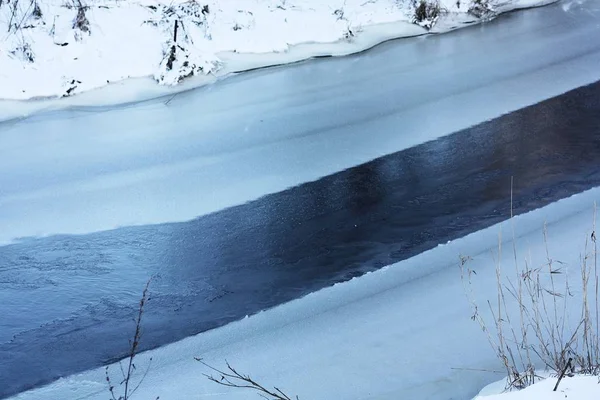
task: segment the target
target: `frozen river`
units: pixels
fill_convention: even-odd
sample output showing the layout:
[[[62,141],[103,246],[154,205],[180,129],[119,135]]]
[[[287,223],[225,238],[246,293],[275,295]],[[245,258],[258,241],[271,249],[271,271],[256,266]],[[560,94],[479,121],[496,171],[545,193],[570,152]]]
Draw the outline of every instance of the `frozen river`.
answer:
[[[0,241],[15,243],[0,247],[0,396],[5,396],[124,356],[134,308],[146,279],[154,274],[153,297],[147,312],[143,348],[156,347],[220,325],[408,257],[506,218],[509,214],[510,180],[514,177],[515,212],[522,213],[600,184],[600,84],[593,84],[527,108],[523,107],[600,79],[600,12],[590,2],[564,10],[564,4],[507,15],[492,23],[443,35],[392,42],[358,56],[312,61],[288,67],[253,72],[168,99],[161,99],[115,108],[64,110],[0,124]]]

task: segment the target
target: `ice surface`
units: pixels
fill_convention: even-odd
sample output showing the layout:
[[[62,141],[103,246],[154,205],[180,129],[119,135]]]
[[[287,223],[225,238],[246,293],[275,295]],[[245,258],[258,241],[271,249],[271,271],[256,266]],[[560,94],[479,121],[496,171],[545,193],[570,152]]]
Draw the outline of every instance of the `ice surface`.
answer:
[[[0,243],[20,237],[66,233],[84,233],[131,225],[185,220],[294,186],[458,130],[600,79],[600,39],[599,11],[588,3],[571,7],[567,13],[558,5],[514,14],[485,25],[438,36],[431,36],[387,44],[359,56],[320,60],[288,67],[247,73],[204,88],[163,99],[117,107],[66,110],[0,123]]]

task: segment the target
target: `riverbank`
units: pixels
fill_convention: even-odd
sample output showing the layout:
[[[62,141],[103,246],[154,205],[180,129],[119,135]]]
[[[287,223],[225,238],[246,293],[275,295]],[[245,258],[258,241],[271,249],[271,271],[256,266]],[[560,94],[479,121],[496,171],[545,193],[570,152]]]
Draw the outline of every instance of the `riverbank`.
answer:
[[[331,0],[322,2],[311,0],[230,1],[225,3],[212,0],[200,3],[193,1],[142,0],[131,2],[96,0],[89,4],[77,3],[69,4],[56,0],[44,2],[19,0],[15,9],[5,5],[0,8],[0,29],[8,32],[0,48],[0,120],[29,115],[36,111],[75,106],[89,106],[121,104],[175,94],[210,83],[238,72],[296,62],[314,57],[343,56],[363,51],[391,39],[445,32],[475,23],[515,9],[549,4],[554,0],[516,0],[505,2],[490,1],[484,12],[476,8],[473,1],[440,0],[438,14],[433,13],[417,16],[416,3],[411,0],[400,1],[388,0]]]

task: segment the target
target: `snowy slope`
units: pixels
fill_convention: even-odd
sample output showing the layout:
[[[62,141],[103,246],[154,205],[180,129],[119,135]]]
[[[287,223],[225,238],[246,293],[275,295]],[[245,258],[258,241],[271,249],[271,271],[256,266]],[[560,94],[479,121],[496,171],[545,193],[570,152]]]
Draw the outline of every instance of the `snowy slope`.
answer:
[[[295,61],[317,55],[341,55],[359,51],[391,38],[424,34],[437,21],[437,31],[449,30],[463,23],[492,17],[495,13],[522,7],[546,4],[552,0],[489,0],[489,5],[482,7],[471,1],[442,0],[438,2],[444,15],[440,18],[430,13],[418,18],[418,2],[411,0],[210,0],[200,2],[179,0],[87,0],[14,0],[0,3],[0,99],[25,99],[68,96],[129,78],[150,76],[163,85],[174,85],[187,76],[198,76],[193,85],[199,85],[226,73],[262,66]],[[298,51],[293,49],[301,44],[310,45]],[[174,36],[176,21],[178,25],[176,42]],[[237,57],[240,53],[251,56]]]

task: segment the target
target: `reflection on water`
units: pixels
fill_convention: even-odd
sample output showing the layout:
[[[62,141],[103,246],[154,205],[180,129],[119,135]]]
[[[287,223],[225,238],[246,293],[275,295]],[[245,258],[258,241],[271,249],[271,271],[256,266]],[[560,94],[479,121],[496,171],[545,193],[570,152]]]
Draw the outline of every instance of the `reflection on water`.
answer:
[[[507,218],[510,213],[510,181],[514,177],[514,207],[517,214],[600,184],[600,84],[595,84],[470,129],[378,159],[358,167],[189,222],[127,228],[81,236],[59,236],[0,247],[0,374],[7,384],[0,385],[0,397],[125,355],[134,307],[147,277],[155,275],[142,348],[154,347],[217,326],[318,289],[411,256],[441,243],[480,229]],[[397,134],[405,134],[399,125]]]

